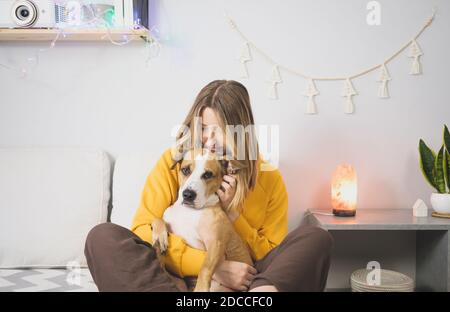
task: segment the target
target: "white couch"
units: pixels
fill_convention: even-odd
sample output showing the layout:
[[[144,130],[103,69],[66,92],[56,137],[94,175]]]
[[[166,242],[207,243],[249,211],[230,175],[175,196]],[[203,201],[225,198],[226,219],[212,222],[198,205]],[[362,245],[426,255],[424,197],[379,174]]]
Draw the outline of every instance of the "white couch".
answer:
[[[113,165],[112,159],[104,151],[86,148],[0,148],[0,291],[97,291],[87,268],[84,253],[84,244],[87,233],[94,225],[107,221],[109,211],[112,222],[129,227],[140,201],[140,197],[146,178],[162,151],[119,155]]]

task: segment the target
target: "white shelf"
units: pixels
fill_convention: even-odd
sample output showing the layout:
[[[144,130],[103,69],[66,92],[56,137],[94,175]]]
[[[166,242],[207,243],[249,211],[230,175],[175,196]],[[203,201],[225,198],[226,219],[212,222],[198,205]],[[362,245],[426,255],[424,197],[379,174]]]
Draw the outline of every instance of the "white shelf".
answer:
[[[148,30],[144,28],[135,30],[125,29],[112,29],[108,32],[106,29],[64,29],[63,34],[58,39],[58,41],[108,41],[111,39],[120,42],[125,40],[139,40],[150,41]],[[49,41],[54,40],[60,30],[58,29],[18,29],[0,28],[0,41]]]

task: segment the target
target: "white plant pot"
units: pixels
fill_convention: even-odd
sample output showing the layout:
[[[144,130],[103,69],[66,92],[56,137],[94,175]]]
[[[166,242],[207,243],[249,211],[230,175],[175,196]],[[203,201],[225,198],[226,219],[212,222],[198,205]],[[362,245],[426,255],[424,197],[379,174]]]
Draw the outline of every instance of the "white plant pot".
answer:
[[[450,214],[450,194],[448,193],[432,193],[430,199],[431,204],[433,208],[437,213],[446,214]]]

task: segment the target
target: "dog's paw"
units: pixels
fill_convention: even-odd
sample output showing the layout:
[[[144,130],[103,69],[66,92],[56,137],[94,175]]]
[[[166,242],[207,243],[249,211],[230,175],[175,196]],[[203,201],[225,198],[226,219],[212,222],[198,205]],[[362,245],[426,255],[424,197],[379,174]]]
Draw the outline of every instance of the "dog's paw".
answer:
[[[200,273],[198,278],[197,279],[196,285],[194,289],[194,292],[209,292],[211,287],[211,285],[210,280],[209,280],[200,275],[203,275]]]
[[[209,287],[208,287],[205,285],[199,285],[198,282],[195,288],[194,287],[194,292],[208,292],[210,291]]]
[[[166,252],[168,248],[168,234],[167,232],[163,232],[158,235],[154,236],[155,238],[153,241],[152,246],[156,249],[162,254],[164,255]]]
[[[153,241],[152,246],[156,249],[162,254],[165,254],[167,250],[168,246],[168,234],[165,230],[159,233],[154,233],[153,236]]]
[[[165,254],[168,248],[168,232],[166,227],[164,221],[160,220],[155,220],[155,221],[152,225],[152,246],[161,254]]]

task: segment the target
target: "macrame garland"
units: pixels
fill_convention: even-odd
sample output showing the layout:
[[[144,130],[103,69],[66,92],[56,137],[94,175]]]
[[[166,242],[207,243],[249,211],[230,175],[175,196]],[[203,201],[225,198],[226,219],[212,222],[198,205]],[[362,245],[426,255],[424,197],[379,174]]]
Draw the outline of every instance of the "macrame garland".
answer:
[[[391,79],[391,78],[385,64],[384,63],[381,67],[380,78],[379,76],[378,82],[381,82],[381,84],[378,90],[378,97],[381,98],[389,98],[388,83]]]
[[[417,75],[422,73],[421,65],[419,57],[423,55],[423,53],[415,39],[414,38],[411,42],[410,50],[409,53],[409,57],[413,59],[410,72],[411,75]]]
[[[316,87],[313,79],[308,79],[308,85],[306,90],[304,94],[303,95],[309,98],[307,100],[306,110],[305,114],[317,114],[317,109],[314,97],[319,94],[319,92]]]
[[[268,81],[270,84],[268,92],[268,95],[270,99],[278,99],[277,84],[281,83],[282,81],[280,73],[277,65],[276,65],[272,67],[271,73]]]
[[[308,80],[308,85],[307,89],[303,95],[307,97],[306,114],[317,114],[317,110],[314,98],[319,92],[315,85],[315,81],[344,81],[344,88],[342,94],[345,99],[344,112],[351,115],[355,110],[353,102],[353,96],[358,94],[352,84],[352,80],[366,75],[380,69],[380,75],[377,81],[381,83],[378,90],[378,98],[389,98],[388,82],[392,79],[386,65],[407,49],[410,48],[408,56],[413,58],[411,67],[410,74],[417,75],[422,73],[420,58],[423,54],[422,50],[416,41],[420,36],[431,24],[435,18],[436,8],[434,7],[431,15],[414,37],[381,63],[347,76],[312,76],[297,70],[286,67],[277,62],[267,54],[256,46],[238,27],[234,21],[225,13],[225,15],[232,29],[242,38],[245,43],[241,50],[240,62],[241,64],[241,77],[249,77],[248,73],[246,63],[251,60],[250,50],[254,51],[272,65],[269,90],[267,95],[272,99],[278,99],[277,89],[277,85],[282,82],[280,70],[288,73]]]
[[[243,46],[242,45],[241,54],[239,60],[241,64],[241,77],[244,78],[248,78],[249,76],[247,66],[247,62],[252,60],[250,52],[249,42],[245,42]]]
[[[350,79],[348,77],[345,82],[344,88],[342,92],[342,96],[346,98],[345,100],[344,107],[344,112],[347,114],[352,114],[354,111],[354,106],[352,98],[354,95],[358,95],[352,84]]]

